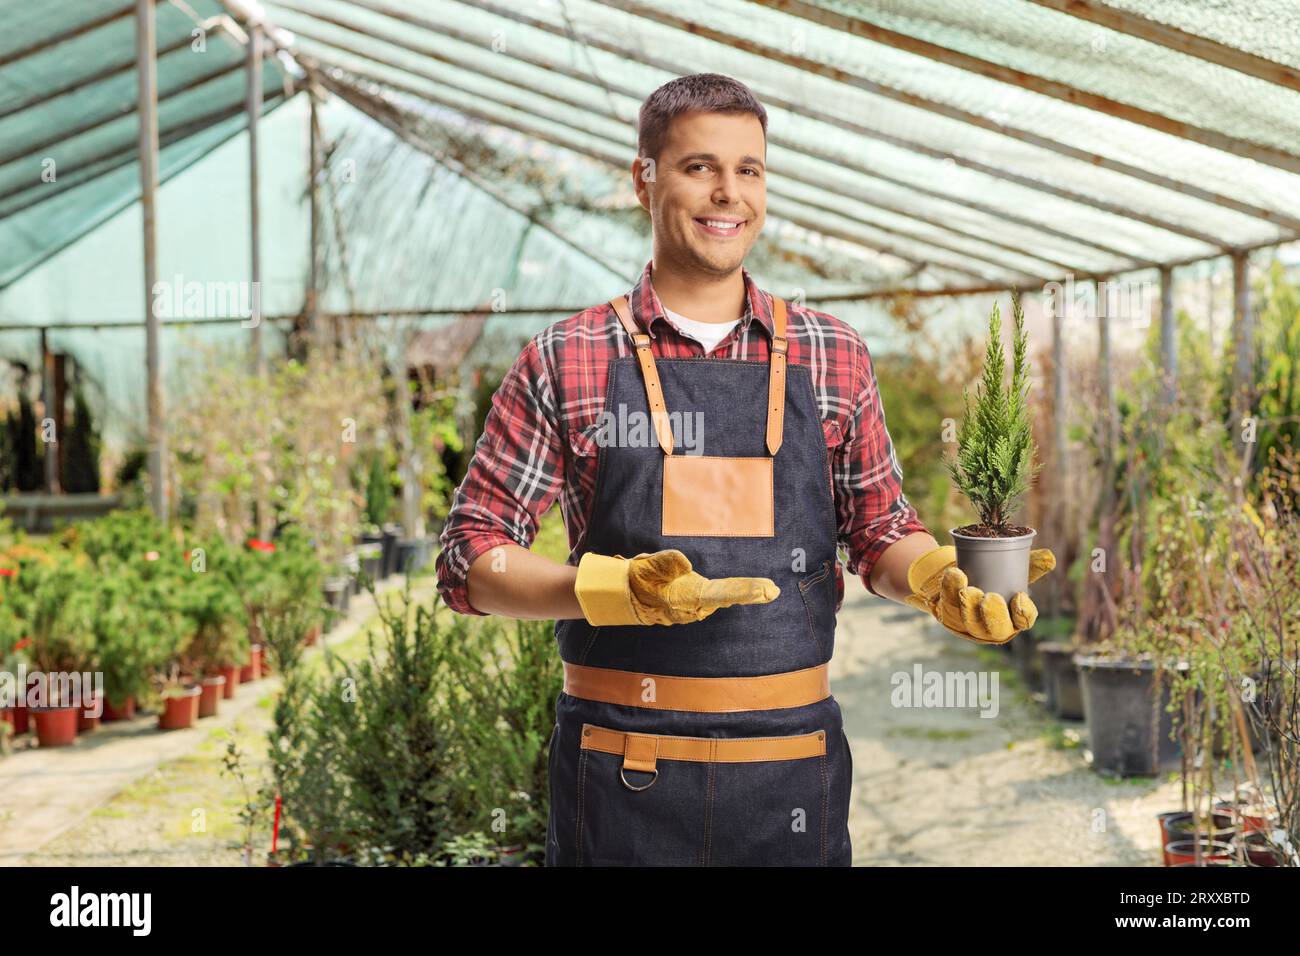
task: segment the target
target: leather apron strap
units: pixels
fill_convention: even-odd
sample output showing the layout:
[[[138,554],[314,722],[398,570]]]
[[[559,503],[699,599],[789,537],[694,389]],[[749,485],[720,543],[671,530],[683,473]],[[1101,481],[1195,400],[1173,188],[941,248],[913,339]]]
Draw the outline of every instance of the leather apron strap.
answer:
[[[620,321],[633,341],[644,380],[648,404],[660,446],[666,455],[673,454],[673,439],[670,420],[666,410],[659,378],[650,347],[650,338],[633,319],[626,297],[619,297],[610,301]],[[766,442],[769,453],[774,456],[782,444],[783,434],[785,391],[785,373],[788,344],[786,336],[786,305],[783,299],[772,296],[774,328],[769,360],[769,385]]]

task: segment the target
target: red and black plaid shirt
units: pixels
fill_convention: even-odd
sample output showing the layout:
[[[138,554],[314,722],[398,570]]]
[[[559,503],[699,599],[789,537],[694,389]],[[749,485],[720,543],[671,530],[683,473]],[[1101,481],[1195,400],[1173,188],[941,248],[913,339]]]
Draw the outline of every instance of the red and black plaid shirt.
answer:
[[[558,499],[572,550],[581,539],[596,481],[598,445],[594,437],[604,405],[609,362],[633,354],[632,344],[608,301],[550,325],[529,341],[497,390],[465,478],[459,487],[441,537],[442,548],[436,563],[438,589],[449,607],[464,614],[480,614],[467,600],[466,578],[472,562],[490,549],[508,543],[531,547],[540,519]],[[901,490],[902,474],[887,429],[869,351],[857,332],[839,319],[788,302],[788,362],[808,366],[827,441],[840,544],[849,555],[845,566],[867,585],[877,559],[890,544],[913,532],[927,531]],[[771,299],[743,268],[747,308],[738,325],[708,355],[767,363],[773,324]],[[701,357],[703,345],[684,336],[667,318],[651,283],[651,264],[627,298],[634,318],[649,332],[656,358]],[[837,562],[837,588],[842,602],[844,581]]]

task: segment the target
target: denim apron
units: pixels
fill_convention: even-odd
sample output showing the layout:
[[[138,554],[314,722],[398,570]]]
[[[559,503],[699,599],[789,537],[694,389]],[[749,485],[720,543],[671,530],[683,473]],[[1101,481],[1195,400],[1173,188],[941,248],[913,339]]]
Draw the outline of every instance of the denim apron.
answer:
[[[776,709],[715,713],[628,706],[559,694],[549,754],[550,807],[546,865],[848,866],[852,858],[848,824],[852,761],[838,703],[830,694],[814,703]],[[772,533],[768,536],[663,535],[663,452],[650,428],[647,442],[615,441],[617,429],[607,428],[599,445],[595,493],[585,534],[569,559],[574,564],[587,552],[628,557],[674,547],[705,577],[770,577],[781,590],[771,603],[721,608],[702,621],[669,626],[591,626],[584,618],[556,622],[560,657],[571,664],[645,674],[700,678],[753,677],[803,670],[828,663],[833,653],[837,596],[835,568],[837,531],[826,442],[808,367],[790,364],[786,370],[782,439],[772,461]],[[682,446],[686,425],[674,429],[673,454],[767,457],[768,362],[688,358],[655,360],[664,402],[674,419],[702,424],[689,450]],[[620,756],[582,747],[584,726],[645,734],[703,738],[774,738],[824,733],[825,752],[819,756],[744,762],[659,760],[654,775],[627,771]],[[647,389],[637,358],[628,355],[610,362],[605,408],[609,421],[649,419]]]

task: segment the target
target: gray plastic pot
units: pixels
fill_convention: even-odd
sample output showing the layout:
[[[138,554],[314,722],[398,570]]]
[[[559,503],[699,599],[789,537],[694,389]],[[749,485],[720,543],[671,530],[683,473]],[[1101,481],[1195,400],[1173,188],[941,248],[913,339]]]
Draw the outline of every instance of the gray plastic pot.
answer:
[[[1028,580],[1031,548],[1037,532],[1032,528],[1028,534],[1016,537],[996,538],[973,537],[962,534],[954,528],[950,532],[955,545],[957,565],[966,574],[969,585],[988,593],[999,593],[1009,602],[1016,592],[1028,592]]]
[[[1080,652],[1073,657],[1080,675],[1089,740],[1095,770],[1124,776],[1153,775],[1181,754],[1181,743],[1171,738],[1172,716],[1165,709],[1169,702],[1170,680],[1168,674],[1161,679],[1157,704],[1155,665],[1149,661],[1115,660]],[[1186,670],[1189,665],[1183,661],[1168,669]]]

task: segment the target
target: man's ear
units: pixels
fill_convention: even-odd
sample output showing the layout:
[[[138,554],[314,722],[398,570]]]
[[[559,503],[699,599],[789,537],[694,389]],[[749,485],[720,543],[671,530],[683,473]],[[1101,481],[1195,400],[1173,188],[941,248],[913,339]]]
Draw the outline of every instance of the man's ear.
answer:
[[[631,169],[635,194],[640,205],[648,212],[650,211],[650,202],[648,192],[649,183],[655,182],[656,164],[654,159],[638,155],[632,162]]]

